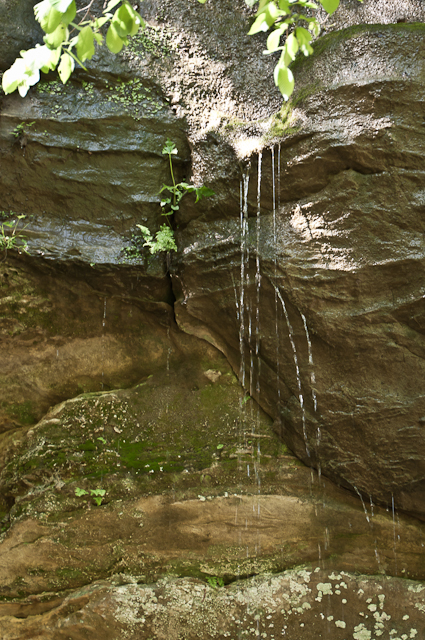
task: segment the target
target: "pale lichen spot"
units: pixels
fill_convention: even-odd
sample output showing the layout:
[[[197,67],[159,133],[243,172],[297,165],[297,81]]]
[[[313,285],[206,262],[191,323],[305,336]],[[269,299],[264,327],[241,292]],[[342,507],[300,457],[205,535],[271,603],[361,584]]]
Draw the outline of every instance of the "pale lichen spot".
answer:
[[[323,595],[332,595],[332,584],[330,583],[318,583],[316,587],[320,594],[321,591]]]
[[[367,629],[363,623],[361,623],[355,627],[354,630],[353,636],[354,640],[371,640],[372,632]]]

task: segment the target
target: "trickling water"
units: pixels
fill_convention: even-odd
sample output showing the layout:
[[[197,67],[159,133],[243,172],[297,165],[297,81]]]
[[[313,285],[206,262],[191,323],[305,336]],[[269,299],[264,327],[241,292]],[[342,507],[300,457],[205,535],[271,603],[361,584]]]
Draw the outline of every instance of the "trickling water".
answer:
[[[366,519],[370,526],[370,520],[367,509],[365,503],[361,494],[355,485],[353,485],[353,487],[360,499],[362,504]]]
[[[281,177],[281,145],[279,142],[278,149],[277,172],[278,178],[278,203],[277,201],[278,209],[280,206],[280,197]]]
[[[240,322],[239,335],[240,359],[240,379],[243,389],[245,386],[245,352],[244,345],[245,323],[245,273],[246,261],[248,258],[247,238],[248,216],[248,197],[249,175],[249,166],[242,177],[241,188],[241,206],[240,213],[241,235],[241,282],[239,306],[239,318]]]
[[[317,398],[314,386],[316,382],[314,368],[314,364],[312,352],[312,346],[310,337],[305,316],[301,311],[300,313],[303,323],[307,341],[308,351],[308,360],[310,368],[311,373],[310,374],[312,398],[313,400],[314,411],[317,411]]]
[[[397,577],[397,566],[396,539],[396,533],[395,512],[395,506],[394,497],[392,494],[392,509],[393,529],[394,542],[393,545],[394,558],[395,566],[395,574]]]
[[[262,154],[261,151],[258,155],[257,197],[256,237],[256,274],[255,278],[256,286],[256,323],[255,346],[256,365],[257,369],[256,388],[257,400],[260,396],[261,361],[260,354],[260,300],[261,278],[260,251],[261,219],[261,189],[262,167]],[[260,409],[257,405],[257,427],[259,427],[260,421]],[[260,488],[258,492],[260,493]]]
[[[276,281],[277,275],[277,231],[276,208],[276,192],[275,169],[275,161],[274,146],[271,151],[272,173],[272,203],[273,225],[273,235],[274,257],[274,275]],[[279,412],[280,404],[280,399],[281,395],[280,390],[280,367],[279,352],[280,348],[279,339],[279,325],[278,302],[277,292],[275,289],[275,324],[276,346],[276,375],[277,397],[277,407]],[[278,181],[280,184],[280,173],[278,173]],[[279,147],[279,163],[280,161],[280,145]]]
[[[307,440],[306,423],[306,419],[301,380],[296,347],[293,335],[293,330],[286,307],[284,300],[278,288],[274,286],[283,309],[288,329],[289,337],[292,349],[297,381],[298,390],[298,394],[302,415],[302,422],[304,441],[307,455],[310,457],[310,453]]]
[[[239,312],[239,306],[238,295],[236,285],[233,274],[231,271],[231,276],[234,293],[235,298],[236,318],[238,323],[240,319]]]
[[[103,315],[102,324],[102,338],[101,343],[102,341],[101,354],[102,367],[101,380],[101,389],[104,390],[104,370],[105,348],[105,334],[106,320],[107,300],[105,296],[104,301]]]

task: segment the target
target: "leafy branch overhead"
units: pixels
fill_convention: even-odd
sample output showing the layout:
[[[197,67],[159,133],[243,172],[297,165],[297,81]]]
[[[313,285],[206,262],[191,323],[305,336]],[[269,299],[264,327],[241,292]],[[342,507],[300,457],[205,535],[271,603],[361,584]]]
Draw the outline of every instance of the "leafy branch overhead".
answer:
[[[274,80],[284,99],[288,100],[293,92],[295,83],[292,71],[289,67],[299,51],[306,56],[312,55],[313,51],[311,44],[312,39],[320,34],[321,27],[316,15],[311,11],[317,11],[320,5],[329,14],[333,14],[339,6],[340,0],[319,0],[321,5],[310,0],[244,0],[249,7],[259,4],[258,10],[255,16],[255,20],[247,34],[252,35],[271,30],[267,40],[267,50],[263,52],[268,55],[280,52],[280,58],[274,69]],[[205,4],[206,0],[198,0],[201,4]]]
[[[267,50],[263,53],[268,54],[280,53],[280,58],[274,69],[274,81],[286,101],[294,91],[294,78],[290,66],[299,51],[308,56],[314,52],[311,43],[312,39],[320,34],[321,29],[319,21],[312,11],[317,11],[320,5],[309,0],[259,0],[259,6],[254,23],[248,33],[253,35],[261,31],[265,32],[272,30],[267,39]],[[339,0],[319,0],[323,8],[328,14],[334,13],[339,5]],[[254,6],[258,0],[245,0],[249,6]]]
[[[11,68],[4,73],[2,84],[4,92],[8,94],[18,90],[23,98],[31,87],[40,80],[40,71],[46,73],[57,68],[61,80],[65,85],[77,63],[85,69],[84,62],[94,56],[96,44],[101,45],[105,42],[111,52],[118,53],[128,42],[128,37],[135,35],[146,23],[127,0],[110,0],[100,16],[94,17],[90,11],[95,0],[91,0],[87,6],[77,12],[75,0],[43,0],[34,6],[35,16],[45,33],[44,44],[20,53],[21,57],[16,59]],[[308,56],[312,54],[312,39],[320,34],[321,26],[315,13],[321,5],[328,14],[334,13],[338,7],[340,0],[320,0],[320,5],[310,0],[244,0],[249,7],[259,4],[254,23],[249,31],[249,35],[272,30],[267,39],[267,54],[281,53],[274,71],[274,81],[286,101],[294,91],[294,78],[290,66],[299,51]],[[100,29],[109,23],[105,40]],[[80,21],[75,22],[78,13],[85,13]],[[199,0],[202,5],[207,0]]]
[[[100,17],[93,17],[90,12],[93,0],[83,9],[77,12],[75,0],[43,0],[34,6],[35,17],[45,33],[44,44],[20,53],[21,57],[17,58],[11,67],[3,74],[2,87],[6,94],[12,93],[17,89],[23,98],[31,87],[40,80],[40,71],[46,73],[57,68],[61,80],[65,85],[75,67],[76,61],[83,69],[85,60],[92,58],[95,52],[95,44],[102,45],[105,39],[108,48],[112,53],[118,53],[128,42],[128,37],[136,34],[145,24],[142,18],[127,0],[110,0]],[[104,39],[100,29],[109,22],[109,26]],[[86,11],[80,21],[75,22],[77,14]],[[121,5],[112,13],[119,3]]]

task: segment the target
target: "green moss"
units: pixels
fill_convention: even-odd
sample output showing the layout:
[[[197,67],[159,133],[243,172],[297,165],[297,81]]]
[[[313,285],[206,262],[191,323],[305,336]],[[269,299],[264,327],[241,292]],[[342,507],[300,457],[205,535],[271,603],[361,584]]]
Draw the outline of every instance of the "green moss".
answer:
[[[7,404],[3,402],[1,405],[6,411],[9,416],[14,420],[18,421],[21,425],[31,425],[35,424],[37,420],[33,405],[31,401],[25,401],[27,402],[19,403]]]

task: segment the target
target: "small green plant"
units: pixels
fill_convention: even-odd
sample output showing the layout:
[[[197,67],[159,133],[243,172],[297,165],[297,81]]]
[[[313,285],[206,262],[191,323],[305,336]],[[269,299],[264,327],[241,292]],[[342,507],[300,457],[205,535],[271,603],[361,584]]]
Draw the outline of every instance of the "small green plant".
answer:
[[[102,504],[103,498],[106,492],[106,490],[102,489],[93,489],[95,490],[90,490],[90,493],[94,500],[97,506],[99,506]]]
[[[214,576],[211,576],[206,578],[207,583],[213,588],[215,589],[219,587],[224,587],[224,582],[222,578]]]
[[[91,489],[90,491],[90,495],[92,496],[94,501],[97,506],[100,506],[102,503],[104,495],[105,497],[106,490],[104,489]],[[77,487],[75,490],[75,494],[77,497],[81,497],[89,494],[87,491],[81,488]]]
[[[163,251],[177,251],[177,247],[175,242],[173,230],[171,227],[164,223],[156,234],[154,239],[150,231],[147,227],[138,224],[136,225],[140,230],[144,239],[144,246],[149,247],[150,253],[153,254]]]
[[[88,495],[88,492],[81,488],[77,487],[75,490],[75,494],[77,497],[81,497],[85,495]]]
[[[174,235],[170,219],[180,208],[180,202],[185,194],[194,192],[196,195],[196,203],[203,197],[209,197],[215,193],[206,186],[196,187],[185,182],[176,183],[173,169],[172,156],[177,155],[178,151],[174,143],[168,138],[162,151],[162,155],[168,155],[172,185],[167,185],[163,184],[158,194],[163,194],[160,204],[162,211],[162,215],[166,217],[167,223],[162,224],[159,231],[153,236],[148,228],[141,225],[137,225],[141,232],[144,238],[144,246],[148,247],[151,254],[155,254],[164,251],[177,251]]]
[[[22,122],[15,127],[12,132],[12,135],[16,136],[15,137],[15,138],[19,138],[23,136],[27,133],[27,129],[28,129],[35,124],[35,120],[34,122],[28,123]]]
[[[21,220],[25,219],[25,215],[21,214],[11,219],[2,221],[0,228],[0,251],[4,253],[2,262],[6,260],[8,250],[17,249],[19,253],[23,252],[27,253],[28,244],[25,235],[21,232],[27,227],[25,227],[18,232],[18,227]],[[0,213],[4,215],[4,211]]]
[[[216,450],[220,450],[224,448],[224,444],[218,444],[216,448],[218,449]]]

